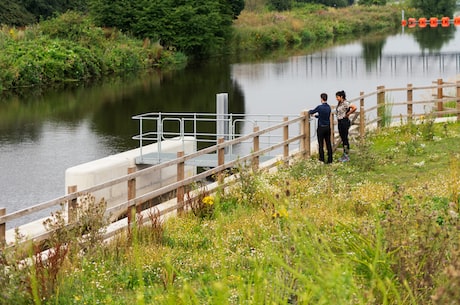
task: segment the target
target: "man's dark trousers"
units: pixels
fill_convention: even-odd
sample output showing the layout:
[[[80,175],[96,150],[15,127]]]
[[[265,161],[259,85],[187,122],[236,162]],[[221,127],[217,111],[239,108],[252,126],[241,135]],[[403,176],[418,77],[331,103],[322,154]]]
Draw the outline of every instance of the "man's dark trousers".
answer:
[[[326,143],[326,147],[328,155],[328,158],[327,163],[332,163],[333,155],[332,151],[331,134],[331,129],[329,125],[323,126],[325,125],[321,125],[317,127],[318,148],[319,156],[319,160],[323,162],[325,161],[324,154],[324,142]]]

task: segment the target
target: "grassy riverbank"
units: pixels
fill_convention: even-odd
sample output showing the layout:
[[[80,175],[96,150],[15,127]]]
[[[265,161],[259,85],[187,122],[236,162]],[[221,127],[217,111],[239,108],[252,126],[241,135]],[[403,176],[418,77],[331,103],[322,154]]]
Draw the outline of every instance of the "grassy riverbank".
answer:
[[[256,11],[244,10],[234,24],[235,31],[231,49],[233,53],[248,52],[267,52],[281,48],[301,48],[310,47],[314,48],[320,45],[328,45],[340,40],[344,41],[356,38],[366,34],[390,33],[400,28],[401,14],[401,6],[388,5],[383,8],[378,6],[353,6],[339,9],[322,7],[318,5],[305,5],[286,12],[274,12],[255,10]]]
[[[133,38],[117,30],[94,27],[90,19],[79,13],[69,12],[54,19],[45,21],[33,26],[22,29],[4,27],[0,29],[0,46],[2,50],[0,54],[0,91],[13,89],[20,90],[24,87],[58,84],[68,82],[86,81],[103,77],[107,75],[121,75],[129,72],[155,68],[166,68],[172,66],[180,66],[186,64],[186,56],[180,53],[164,49],[157,43]]]
[[[288,167],[280,165],[276,173],[242,171],[239,182],[223,194],[203,197],[202,201],[194,203],[196,212],[162,222],[152,214],[153,225],[142,228],[134,228],[129,235],[120,236],[105,246],[96,246],[98,233],[93,231],[90,240],[75,239],[67,249],[56,239],[58,249],[47,263],[39,260],[32,268],[18,267],[13,253],[2,253],[2,299],[12,304],[306,304],[458,304],[460,283],[460,234],[460,150],[458,146],[460,135],[460,123],[441,123],[425,120],[419,124],[385,129],[368,135],[363,143],[353,143],[351,162],[325,165],[316,161],[316,155],[308,160],[298,160]],[[100,228],[100,219],[95,215],[86,227]]]
[[[186,55],[173,49],[164,49],[158,42],[136,39],[118,30],[95,27],[90,19],[79,13],[69,12],[52,19],[21,29],[3,26],[0,30],[0,91],[13,89],[18,90],[25,87],[84,81],[101,78],[107,75],[122,75],[129,72],[151,69],[183,68],[188,60]],[[286,12],[271,12],[264,9],[243,11],[233,26],[233,35],[226,49],[221,52],[238,56],[258,56],[282,49],[311,50],[326,46],[340,39],[354,39],[368,33],[389,33],[400,26],[400,7],[389,5],[384,8],[355,6],[337,9],[313,5],[303,5]]]

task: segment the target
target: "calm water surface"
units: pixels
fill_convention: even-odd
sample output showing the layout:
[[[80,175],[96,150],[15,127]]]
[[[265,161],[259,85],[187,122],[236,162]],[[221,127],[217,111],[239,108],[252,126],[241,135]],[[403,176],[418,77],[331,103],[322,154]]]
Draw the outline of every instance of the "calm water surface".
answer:
[[[224,60],[189,67],[182,71],[115,78],[99,83],[74,85],[49,92],[32,91],[6,95],[0,101],[0,207],[7,207],[7,212],[16,211],[65,194],[64,183],[64,173],[67,168],[126,150],[136,148],[138,143],[130,138],[138,132],[136,122],[130,118],[134,115],[147,112],[215,112],[215,98],[217,93],[225,92],[229,93],[229,110],[233,113],[258,114],[297,114],[316,105],[321,92],[329,92],[331,105],[335,103],[334,95],[337,90],[345,90],[349,98],[357,97],[361,91],[368,92],[375,91],[377,86],[404,87],[409,83],[415,85],[427,85],[439,78],[449,81],[457,80],[460,69],[460,35],[458,29],[453,26],[449,28],[426,29],[421,31],[408,30],[388,37],[367,39],[336,46],[313,53],[290,56],[275,60],[269,59],[235,62]]]

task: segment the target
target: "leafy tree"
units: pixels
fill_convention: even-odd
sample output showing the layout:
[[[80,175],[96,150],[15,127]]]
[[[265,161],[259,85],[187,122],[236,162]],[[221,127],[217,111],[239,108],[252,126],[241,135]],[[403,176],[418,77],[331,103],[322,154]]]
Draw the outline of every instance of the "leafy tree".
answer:
[[[292,7],[292,0],[268,0],[268,5],[272,10],[281,11],[286,11],[291,9]]]
[[[360,5],[364,5],[368,6],[373,5],[378,5],[383,6],[387,4],[387,0],[359,0],[358,4]]]
[[[237,19],[243,9],[244,9],[245,5],[245,1],[243,0],[229,0],[233,14],[233,19]]]
[[[231,31],[232,20],[242,11],[241,0],[158,0],[154,1],[148,0],[90,0],[90,11],[99,26],[116,27],[123,30],[128,31],[141,38],[147,38],[159,41],[161,45],[167,48],[173,48],[193,56],[203,56],[208,55],[222,48]]]
[[[23,7],[14,0],[2,0],[0,3],[0,24],[3,24],[15,26],[22,26],[30,24],[35,22],[34,16]]]
[[[34,15],[37,21],[41,19],[46,19],[53,16],[57,13],[63,13],[69,10],[86,11],[87,7],[87,0],[71,0],[73,1],[65,0],[18,0],[18,4],[25,8],[29,12]]]
[[[129,0],[89,0],[89,7],[90,13],[93,17],[97,25],[103,27],[114,27],[124,31],[128,32],[132,30],[132,23],[134,22],[136,13],[135,14],[136,5],[135,7],[136,2]]]
[[[421,10],[427,17],[435,17],[452,16],[455,11],[456,7],[456,0],[411,0],[411,6]]]
[[[344,7],[352,5],[354,2],[354,0],[296,0],[296,2],[301,3],[309,3],[322,4],[326,6],[333,7]]]

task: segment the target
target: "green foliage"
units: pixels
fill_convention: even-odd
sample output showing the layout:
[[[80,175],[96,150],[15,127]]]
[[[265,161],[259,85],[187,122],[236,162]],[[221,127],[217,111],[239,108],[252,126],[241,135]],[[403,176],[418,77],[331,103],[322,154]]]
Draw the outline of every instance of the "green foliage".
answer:
[[[21,26],[34,23],[35,19],[32,13],[28,11],[15,0],[2,0],[0,3],[0,25],[6,24],[14,26]]]
[[[428,18],[432,17],[436,17],[440,18],[446,16],[452,17],[455,11],[456,7],[456,0],[426,0],[422,1],[416,0],[411,0],[410,5],[415,8],[420,9],[425,16],[424,17]]]
[[[51,17],[65,12],[69,10],[81,11],[82,12],[86,11],[87,7],[87,0],[74,0],[70,1],[66,0],[19,0],[19,4],[23,7],[29,12],[34,15],[37,21],[50,18]]]
[[[69,11],[53,19],[44,21],[39,24],[40,29],[44,32],[41,32],[53,39],[62,39],[81,43],[85,46],[98,45],[102,44],[105,39],[102,29],[94,26],[89,18],[86,17],[81,13]]]
[[[387,0],[359,0],[358,4],[361,5],[369,6],[372,5],[385,6],[387,4]]]
[[[273,10],[280,11],[286,11],[291,9],[292,7],[292,0],[268,0],[268,6]]]
[[[227,0],[230,2],[231,8],[233,15],[233,19],[237,19],[240,14],[244,8],[245,6],[245,0]]]
[[[179,65],[187,60],[183,53],[173,53],[165,50],[156,43],[151,44],[149,40],[142,41],[130,38],[114,29],[105,31],[100,28],[94,26],[88,18],[77,12],[68,12],[56,18],[45,21],[36,26],[20,30],[13,28],[3,27],[0,31],[0,45],[2,49],[0,56],[0,88],[7,89],[27,86],[85,80],[91,78],[97,78],[110,73],[120,73],[171,65]]]
[[[354,0],[296,0],[297,3],[311,3],[325,5],[325,6],[337,8],[349,6],[353,4],[354,2]]]
[[[119,30],[128,32],[130,31],[135,18],[140,18],[139,16],[135,16],[137,8],[136,4],[140,1],[122,0],[88,0],[89,8],[90,13],[93,18],[98,26],[107,27],[111,27],[119,29]]]
[[[157,1],[139,0],[135,1],[121,0],[114,1],[104,0],[90,0],[91,13],[98,25],[106,27],[115,27],[134,34],[138,37],[151,39],[158,42],[167,49],[176,49],[190,55],[201,56],[212,54],[221,51],[231,32],[232,20],[236,18],[242,10],[244,2],[218,0],[206,1],[202,0],[186,1],[161,0]]]

